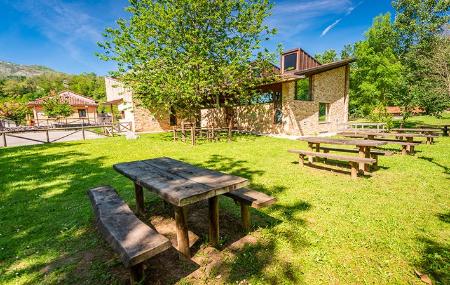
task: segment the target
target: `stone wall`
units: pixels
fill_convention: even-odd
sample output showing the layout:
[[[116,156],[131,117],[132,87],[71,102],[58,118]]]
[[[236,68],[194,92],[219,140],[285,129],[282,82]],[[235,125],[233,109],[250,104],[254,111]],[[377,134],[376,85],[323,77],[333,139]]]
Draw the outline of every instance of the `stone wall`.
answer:
[[[134,124],[134,128],[136,132],[158,132],[173,129],[170,125],[169,116],[167,115],[160,115],[151,112],[151,111],[135,102],[133,110]]]
[[[348,78],[346,75],[346,66],[335,69],[314,75],[312,77],[312,101],[303,101],[294,99],[295,93],[295,82],[290,82],[283,84],[283,132],[287,134],[302,135],[314,135],[325,132],[333,132],[338,131],[341,126],[348,121]],[[329,103],[329,114],[327,122],[319,122],[319,103]]]
[[[293,135],[315,135],[325,132],[335,132],[339,130],[342,125],[348,121],[348,78],[346,68],[345,66],[317,74],[312,76],[312,101],[305,101],[295,100],[295,81],[285,82],[282,85],[282,111],[283,115],[281,124],[274,124],[274,108],[273,104],[260,104],[249,106],[242,106],[234,108],[235,128],[262,133],[279,133]],[[223,109],[206,109],[202,111],[202,126],[220,126],[225,127],[225,113]],[[319,122],[319,103],[329,103],[329,115],[327,122]]]

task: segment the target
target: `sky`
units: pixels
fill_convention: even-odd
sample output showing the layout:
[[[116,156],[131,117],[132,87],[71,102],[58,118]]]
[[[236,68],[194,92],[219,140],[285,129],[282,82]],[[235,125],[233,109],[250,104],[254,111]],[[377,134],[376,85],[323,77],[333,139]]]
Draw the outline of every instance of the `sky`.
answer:
[[[114,27],[117,19],[127,17],[125,10],[128,0],[0,0],[0,60],[23,64],[33,64],[44,65],[59,71],[74,74],[85,72],[94,72],[100,75],[106,75],[115,68],[115,63],[101,61],[94,54],[101,51],[96,42],[102,41],[102,34],[106,27]],[[266,21],[269,26],[278,30],[278,34],[264,45],[274,52],[279,43],[286,50],[300,47],[313,55],[329,49],[341,50],[343,46],[361,40],[365,31],[371,26],[373,17],[388,12],[394,13],[389,0],[272,0],[274,7],[271,15]]]

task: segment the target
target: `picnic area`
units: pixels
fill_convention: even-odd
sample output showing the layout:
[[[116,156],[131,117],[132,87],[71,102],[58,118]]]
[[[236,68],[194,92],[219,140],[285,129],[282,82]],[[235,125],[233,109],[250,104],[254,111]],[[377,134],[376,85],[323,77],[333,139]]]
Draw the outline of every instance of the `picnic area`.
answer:
[[[129,274],[122,261],[97,229],[96,219],[86,190],[109,184],[143,223],[171,241],[172,246],[163,240],[158,244],[162,252],[146,261],[146,284],[338,284],[386,283],[409,284],[423,284],[415,272],[425,273],[437,284],[449,284],[449,195],[450,139],[441,135],[435,144],[421,144],[415,147],[415,156],[398,154],[378,157],[378,169],[370,176],[353,180],[342,174],[308,168],[299,169],[298,160],[287,149],[309,150],[308,142],[251,135],[234,135],[233,141],[199,142],[196,146],[174,141],[171,133],[147,135],[131,141],[121,137],[0,149],[1,192],[0,223],[0,283],[88,284],[128,282]],[[166,157],[203,169],[242,178],[240,183],[248,180],[248,188],[276,199],[276,203],[262,208],[248,207],[251,220],[247,231],[242,224],[241,207],[228,197],[221,195],[217,198],[219,230],[215,247],[210,243],[208,202],[204,199],[187,206],[186,222],[191,258],[181,258],[176,248],[177,228],[173,209],[155,192],[144,189],[156,186],[138,182],[144,187],[143,214],[137,213],[134,182],[116,171],[125,162],[148,160]],[[378,147],[387,151],[400,152],[402,147],[393,143]]]

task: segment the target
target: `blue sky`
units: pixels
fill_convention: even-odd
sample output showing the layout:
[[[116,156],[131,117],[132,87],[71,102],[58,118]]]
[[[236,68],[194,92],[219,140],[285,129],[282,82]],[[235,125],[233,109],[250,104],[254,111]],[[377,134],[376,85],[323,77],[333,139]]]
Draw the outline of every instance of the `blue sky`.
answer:
[[[8,61],[22,64],[36,64],[45,65],[59,71],[70,73],[93,72],[104,75],[114,68],[114,63],[104,62],[96,58],[95,53],[100,50],[95,43],[102,40],[102,33],[105,27],[112,26],[119,17],[127,17],[123,9],[127,4],[128,0],[0,0],[0,60]],[[344,45],[362,39],[364,31],[370,27],[373,17],[388,11],[393,12],[389,0],[317,0],[313,1],[297,0],[275,0],[273,15],[266,21],[270,26],[278,29],[279,33],[266,44],[269,49],[274,50],[279,42],[286,49],[300,47],[312,54],[318,53],[330,48],[340,50]]]

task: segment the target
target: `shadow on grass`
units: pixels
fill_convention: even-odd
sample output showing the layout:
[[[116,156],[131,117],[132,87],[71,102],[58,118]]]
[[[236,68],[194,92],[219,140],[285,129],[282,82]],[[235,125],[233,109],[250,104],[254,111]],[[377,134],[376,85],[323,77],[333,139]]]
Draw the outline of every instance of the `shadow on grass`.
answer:
[[[427,238],[420,238],[419,240],[424,246],[424,250],[422,254],[422,258],[417,265],[421,268],[438,284],[450,284],[450,245],[448,244],[439,243]]]
[[[295,266],[289,262],[289,258],[280,258],[277,252],[277,243],[281,240],[289,244],[288,247],[296,248],[296,250],[310,246],[305,237],[299,234],[298,229],[306,226],[306,221],[298,217],[299,214],[310,209],[311,205],[304,201],[299,201],[289,204],[285,204],[278,202],[262,210],[251,209],[253,229],[263,228],[268,231],[276,234],[272,234],[260,239],[255,243],[244,244],[245,246],[236,250],[231,249],[232,257],[224,260],[216,267],[215,271],[219,273],[224,273],[226,283],[235,283],[252,278],[256,278],[270,284],[290,283],[295,284],[301,283],[302,279],[301,273],[297,270],[299,265]],[[210,158],[197,166],[213,169],[246,178],[252,181],[255,177],[264,175],[265,171],[256,169],[247,161],[216,154],[210,156]],[[269,187],[261,184],[251,183],[250,188],[276,197],[286,191],[286,187],[277,185]],[[232,199],[222,199],[227,212],[232,211],[235,215],[239,215],[239,207],[233,205]],[[296,226],[289,227],[283,226],[283,219]],[[266,270],[270,267],[276,268],[276,273]],[[232,227],[236,228],[236,223],[240,223],[239,219],[233,223]],[[274,218],[274,216],[279,216],[281,220]],[[279,225],[282,229],[277,229]]]
[[[443,170],[445,174],[450,175],[450,168],[446,166],[435,161],[434,160],[434,159],[429,157],[419,156],[418,158],[422,160],[428,161],[429,162],[439,167]]]
[[[134,201],[129,180],[119,175],[106,162],[106,157],[83,153],[82,142],[9,148],[0,150],[0,258],[0,284],[19,282],[29,284],[100,284],[123,283],[127,281],[129,275],[118,257],[95,229],[94,216],[89,200],[86,194],[87,189],[103,184],[109,184],[116,188],[124,199]],[[158,283],[173,284],[197,268],[191,264],[178,262],[178,253],[172,249],[147,261],[146,274]],[[160,260],[170,260],[171,267]],[[171,272],[160,270],[169,267]]]

